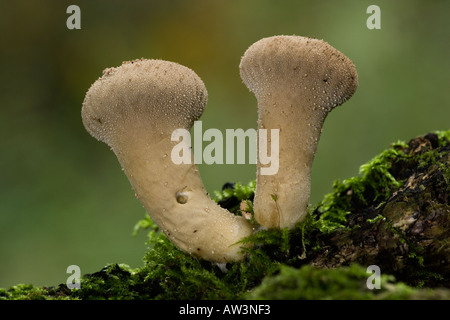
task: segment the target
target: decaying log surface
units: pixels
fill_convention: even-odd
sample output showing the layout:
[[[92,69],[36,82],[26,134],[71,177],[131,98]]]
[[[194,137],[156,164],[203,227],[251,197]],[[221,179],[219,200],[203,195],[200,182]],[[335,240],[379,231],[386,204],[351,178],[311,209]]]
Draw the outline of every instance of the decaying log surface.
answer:
[[[393,193],[387,201],[366,206],[360,204],[354,198],[355,208],[348,216],[348,227],[329,234],[317,234],[321,249],[309,255],[308,263],[321,268],[332,268],[357,263],[364,266],[375,265],[379,266],[382,273],[392,274],[399,280],[414,285],[424,285],[434,287],[450,287],[450,143],[441,146],[435,133],[411,140],[402,150],[408,157],[391,165],[390,172],[395,179],[405,183]],[[346,196],[352,197],[352,190],[347,190]]]

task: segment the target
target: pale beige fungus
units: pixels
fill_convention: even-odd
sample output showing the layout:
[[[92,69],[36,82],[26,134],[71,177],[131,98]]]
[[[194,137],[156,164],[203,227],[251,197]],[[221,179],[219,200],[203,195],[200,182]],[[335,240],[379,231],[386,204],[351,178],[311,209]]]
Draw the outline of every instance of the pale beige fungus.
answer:
[[[171,141],[171,134],[176,129],[190,129],[195,121],[203,114],[207,100],[207,91],[201,79],[190,69],[173,62],[142,59],[123,63],[121,67],[105,69],[102,77],[95,82],[87,92],[82,109],[83,124],[91,135],[109,145],[116,155],[138,198],[152,219],[175,245],[192,255],[214,262],[222,262],[238,260],[244,258],[240,252],[240,245],[236,243],[252,233],[252,227],[244,218],[236,216],[217,205],[207,194],[197,168],[194,164],[174,164],[171,159],[171,150],[178,142]]]
[[[266,228],[291,228],[305,217],[310,195],[310,178],[312,165],[324,120],[330,111],[350,98],[357,88],[358,78],[355,66],[350,59],[324,41],[300,36],[275,36],[263,39],[250,46],[241,59],[240,72],[243,82],[256,97],[258,106],[258,127],[266,129],[279,129],[279,171],[273,175],[260,175],[261,166],[258,162],[257,180],[254,204],[255,220]]]

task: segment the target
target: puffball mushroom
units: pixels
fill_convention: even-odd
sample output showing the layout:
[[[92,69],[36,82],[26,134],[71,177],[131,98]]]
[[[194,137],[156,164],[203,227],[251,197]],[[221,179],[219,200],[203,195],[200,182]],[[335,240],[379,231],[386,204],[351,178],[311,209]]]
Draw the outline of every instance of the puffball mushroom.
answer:
[[[275,36],[262,39],[250,46],[241,59],[240,74],[244,83],[256,97],[258,106],[258,127],[264,129],[279,129],[279,171],[272,175],[261,175],[262,164],[257,163],[257,179],[254,202],[254,210],[255,220],[265,228],[291,228],[305,217],[310,195],[310,178],[312,165],[324,120],[330,111],[350,98],[357,88],[358,78],[355,66],[349,58],[324,41],[300,36]]]
[[[171,141],[172,132],[177,129],[190,129],[195,121],[203,114],[207,100],[207,92],[203,82],[191,69],[173,62],[141,59],[123,63],[120,67],[106,69],[101,77],[88,90],[82,108],[82,118],[84,126],[92,136],[110,146],[116,155],[138,198],[152,219],[177,247],[195,256],[214,262],[227,262],[241,259],[240,246],[236,243],[252,233],[252,226],[242,217],[236,216],[222,208],[209,198],[195,164],[174,164],[171,159],[171,150],[178,142]]]

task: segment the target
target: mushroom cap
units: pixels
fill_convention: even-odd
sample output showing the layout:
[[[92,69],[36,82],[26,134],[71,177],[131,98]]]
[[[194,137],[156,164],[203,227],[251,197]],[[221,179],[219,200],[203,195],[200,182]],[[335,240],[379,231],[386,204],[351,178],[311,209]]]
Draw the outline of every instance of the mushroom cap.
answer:
[[[134,128],[129,132],[136,132],[136,127],[142,126],[142,130],[151,130],[163,134],[170,133],[177,128],[190,128],[193,124],[202,114],[205,108],[207,100],[207,91],[203,82],[194,71],[177,63],[161,60],[140,59],[124,62],[120,67],[104,69],[102,76],[90,88],[85,97],[82,108],[82,117],[83,123],[88,132],[97,139],[111,145],[113,138],[119,132],[127,131],[128,126]]]
[[[241,78],[249,89],[258,99],[275,90],[289,92],[290,96],[301,92],[302,99],[306,102],[310,101],[311,107],[315,104],[327,112],[349,99],[355,91],[358,85],[358,78],[356,69],[352,61],[325,41],[301,36],[274,36],[261,39],[249,47],[241,59],[240,68]]]

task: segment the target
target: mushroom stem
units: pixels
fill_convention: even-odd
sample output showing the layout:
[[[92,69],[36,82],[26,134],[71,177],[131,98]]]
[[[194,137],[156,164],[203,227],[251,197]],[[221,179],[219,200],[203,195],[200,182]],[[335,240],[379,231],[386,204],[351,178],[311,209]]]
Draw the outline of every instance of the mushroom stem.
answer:
[[[215,203],[207,194],[195,164],[175,164],[171,158],[171,150],[177,143],[171,140],[172,132],[177,129],[190,129],[194,121],[200,117],[206,105],[207,93],[202,81],[193,71],[176,63],[159,60],[137,60],[124,63],[121,67],[105,70],[103,77],[96,81],[88,91],[82,109],[83,122],[88,132],[99,140],[108,144],[116,155],[138,198],[152,219],[178,248],[195,256],[214,262],[225,262],[243,259],[238,242],[252,233],[252,226],[242,217],[235,216]]]
[[[143,129],[128,132],[134,137],[132,141],[116,143],[113,149],[138,198],[153,220],[176,246],[184,251],[209,261],[220,262],[238,260],[242,258],[239,252],[240,246],[237,242],[251,233],[251,227],[245,219],[234,215],[217,205],[207,194],[196,164],[174,164],[171,159],[170,153],[175,143],[169,137],[160,138]],[[155,140],[157,143],[148,143]]]
[[[291,228],[305,217],[310,195],[310,179],[312,165],[325,118],[330,111],[350,98],[357,88],[357,74],[353,62],[324,41],[297,36],[276,36],[263,39],[250,46],[242,58],[240,66],[240,74],[245,84],[256,96],[258,107],[258,127],[266,129],[279,129],[279,171],[273,175],[261,175],[262,164],[257,162],[257,178],[254,205],[255,220],[265,228]]]
[[[279,168],[277,173],[273,175],[261,175],[261,170],[264,166],[258,163],[257,169],[256,186],[254,202],[254,208],[255,220],[264,227],[271,228],[277,228],[292,227],[304,217],[309,202],[311,169],[320,135],[320,128],[324,120],[313,116],[307,117],[300,117],[291,122],[293,107],[303,97],[294,91],[290,91],[293,93],[286,96],[286,92],[275,92],[269,95],[258,98],[258,127],[268,129],[279,128]],[[273,117],[273,108],[275,108],[279,116]]]

